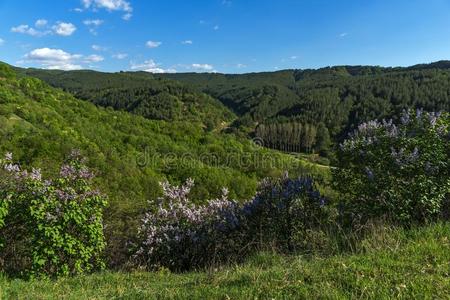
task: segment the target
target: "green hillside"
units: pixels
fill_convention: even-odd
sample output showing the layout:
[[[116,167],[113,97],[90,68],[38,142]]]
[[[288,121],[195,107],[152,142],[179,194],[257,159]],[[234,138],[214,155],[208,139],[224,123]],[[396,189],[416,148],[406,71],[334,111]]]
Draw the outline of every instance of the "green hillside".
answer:
[[[18,69],[21,74],[35,76],[56,87],[63,88],[79,97],[102,106],[129,111],[153,119],[178,120],[198,120],[208,129],[232,127],[227,130],[259,138],[264,146],[290,152],[318,152],[326,156],[334,144],[341,142],[358,124],[372,119],[395,118],[406,109],[422,108],[428,111],[450,111],[450,75],[449,62],[442,61],[437,63],[418,65],[406,68],[387,68],[372,66],[340,66],[311,70],[290,70],[232,75],[205,73],[155,74],[139,72],[104,73],[89,71],[73,71],[67,72],[30,69]]]
[[[160,74],[156,78],[169,78],[190,84],[220,100],[241,116],[249,116],[254,121],[263,122],[269,119],[296,119],[315,124],[323,122],[332,133],[337,134],[344,132],[360,123],[371,119],[392,117],[401,113],[403,109],[420,107],[432,111],[449,110],[450,96],[449,84],[450,80],[449,61],[436,62],[404,68],[386,68],[374,66],[338,66],[319,69],[293,70],[236,75],[187,73],[183,74]]]
[[[185,121],[201,123],[205,128],[212,129],[222,126],[235,118],[234,114],[225,107],[221,102],[182,83],[166,79],[153,79],[147,76],[131,75],[127,73],[105,73],[86,70],[67,72],[55,70],[25,69],[17,69],[21,76],[29,76],[39,78],[51,85],[62,89],[73,94],[77,98],[89,101],[99,106],[108,107],[133,113],[149,119],[172,121]]]
[[[156,199],[160,194],[159,181],[166,179],[176,183],[192,177],[197,183],[193,193],[196,199],[211,199],[220,195],[222,187],[230,188],[230,198],[242,200],[253,197],[258,180],[266,176],[276,176],[287,170],[294,174],[307,172],[320,173],[327,173],[327,169],[303,161],[293,157],[266,150],[245,139],[238,139],[233,135],[207,130],[201,122],[152,120],[132,114],[107,108],[98,107],[86,101],[82,101],[65,92],[50,87],[45,83],[35,78],[26,78],[16,79],[14,73],[4,65],[0,65],[0,153],[12,152],[22,166],[41,168],[45,174],[55,172],[66,155],[73,149],[80,149],[83,155],[88,158],[89,164],[97,173],[97,183],[103,193],[107,194],[110,205],[107,211],[106,221],[108,235],[119,240],[132,232],[127,228],[136,228],[136,223],[144,208],[148,206],[147,201]],[[116,242],[110,241],[113,249]],[[118,242],[122,248],[125,243]]]
[[[450,111],[450,72],[448,60],[434,63],[418,65],[406,68],[387,68],[372,66],[340,66],[311,70],[287,70],[275,72],[254,73],[238,75],[210,74],[160,74],[156,78],[168,78],[189,84],[219,100],[236,113],[239,117],[234,126],[251,132],[263,141],[265,146],[285,151],[306,152],[316,151],[326,156],[332,143],[326,142],[330,137],[335,146],[361,123],[375,119],[395,119],[406,109],[424,109],[428,111]]]

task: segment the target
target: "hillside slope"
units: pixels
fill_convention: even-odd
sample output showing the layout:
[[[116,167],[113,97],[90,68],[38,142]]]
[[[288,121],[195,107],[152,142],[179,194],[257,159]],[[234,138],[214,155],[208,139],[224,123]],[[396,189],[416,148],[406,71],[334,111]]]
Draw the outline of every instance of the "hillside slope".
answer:
[[[52,86],[59,88],[71,93],[76,97],[104,107],[108,107],[133,113],[149,119],[172,121],[184,121],[197,122],[209,129],[220,127],[223,122],[229,122],[235,118],[234,114],[219,101],[180,82],[166,79],[156,79],[146,76],[131,75],[127,73],[106,73],[87,70],[73,71],[69,72],[54,70],[26,69],[15,68],[21,76],[29,76],[39,78]]]
[[[95,104],[125,110],[153,119],[178,120],[198,120],[206,128],[220,130],[231,126],[231,131],[258,137],[268,147],[286,151],[327,153],[332,143],[337,144],[361,123],[372,119],[395,118],[404,110],[422,108],[428,111],[450,111],[450,63],[445,61],[419,65],[406,68],[387,68],[372,66],[340,66],[311,70],[291,70],[233,75],[204,73],[154,74],[142,72],[103,73],[91,71],[72,71],[68,72],[31,69],[18,69],[21,74],[36,76],[54,86],[59,87]]]
[[[7,152],[12,152],[15,158],[22,166],[40,168],[47,174],[57,172],[57,167],[73,149],[80,149],[83,155],[87,157],[89,164],[97,173],[97,183],[101,191],[108,196],[110,205],[106,213],[107,235],[120,240],[123,234],[128,234],[137,229],[136,224],[142,214],[148,207],[148,201],[157,199],[161,191],[159,182],[166,179],[176,183],[191,177],[197,182],[192,194],[194,198],[203,201],[220,196],[222,187],[229,187],[230,197],[239,200],[248,199],[254,194],[258,180],[265,176],[278,175],[286,169],[294,174],[303,172],[326,173],[327,170],[293,157],[266,150],[245,139],[239,139],[232,135],[209,131],[200,122],[152,120],[132,114],[107,108],[98,107],[86,101],[82,101],[63,91],[52,88],[42,81],[32,78],[15,79],[15,73],[0,63],[0,156]],[[109,241],[114,250],[114,244],[124,247],[126,242]]]
[[[324,123],[333,136],[343,136],[362,122],[373,119],[390,118],[400,114],[405,109],[423,108],[430,111],[450,110],[450,61],[441,61],[430,64],[425,64],[404,68],[387,68],[372,66],[340,66],[311,70],[292,70],[236,75],[187,73],[183,74],[165,74],[151,75],[157,78],[167,78],[180,81],[196,87],[200,90],[220,100],[240,116],[259,123],[297,121],[314,124]]]

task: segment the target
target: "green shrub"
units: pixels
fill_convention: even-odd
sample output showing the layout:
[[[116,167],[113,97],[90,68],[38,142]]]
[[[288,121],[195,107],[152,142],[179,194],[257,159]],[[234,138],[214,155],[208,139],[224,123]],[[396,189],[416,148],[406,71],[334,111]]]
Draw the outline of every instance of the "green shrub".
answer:
[[[401,118],[401,124],[395,125],[392,121],[386,122],[372,121],[361,125],[350,138],[343,143],[338,154],[338,167],[334,170],[335,188],[341,193],[353,216],[366,220],[371,218],[386,217],[393,221],[409,224],[413,222],[425,222],[437,217],[441,213],[446,195],[450,190],[450,169],[449,114],[427,113],[417,110],[417,112],[405,112]]]
[[[11,68],[10,66],[4,63],[0,62],[0,78],[14,78],[16,77],[15,73]]]
[[[0,235],[3,241],[0,250],[0,268],[10,274],[26,276],[53,276],[77,274],[103,267],[101,256],[105,243],[103,234],[102,211],[106,204],[105,199],[96,191],[91,188],[92,173],[85,167],[83,160],[74,152],[65,164],[61,167],[60,176],[53,180],[43,180],[39,169],[34,169],[30,172],[21,169],[19,165],[13,163],[11,154],[8,154],[4,160],[0,160],[4,173],[0,182]]]

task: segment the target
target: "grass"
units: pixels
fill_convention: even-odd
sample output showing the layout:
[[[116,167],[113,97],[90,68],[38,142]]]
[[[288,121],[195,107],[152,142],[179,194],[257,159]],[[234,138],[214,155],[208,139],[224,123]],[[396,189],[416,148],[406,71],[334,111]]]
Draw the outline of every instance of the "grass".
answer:
[[[410,230],[379,230],[373,235],[362,241],[358,253],[325,257],[282,256],[269,253],[261,253],[251,258],[243,265],[238,265],[218,270],[213,269],[205,271],[180,274],[173,274],[167,271],[119,273],[108,272],[53,281],[49,280],[23,281],[0,277],[0,299],[204,299],[373,299],[450,299],[450,223],[442,223]]]

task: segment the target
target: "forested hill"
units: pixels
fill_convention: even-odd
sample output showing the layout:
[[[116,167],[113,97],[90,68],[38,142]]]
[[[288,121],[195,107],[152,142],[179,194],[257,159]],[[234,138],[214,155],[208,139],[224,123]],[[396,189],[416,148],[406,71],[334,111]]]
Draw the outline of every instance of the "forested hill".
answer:
[[[148,76],[141,76],[137,73],[107,73],[85,70],[67,72],[56,70],[26,69],[15,68],[17,72],[23,76],[35,77],[45,81],[49,84],[71,93],[78,98],[89,101],[97,105],[127,111],[150,119],[172,121],[188,121],[199,122],[209,129],[221,127],[235,118],[234,114],[219,101],[182,83],[166,79],[154,79]]]
[[[431,111],[450,111],[450,61],[441,61],[430,64],[424,64],[407,67],[388,68],[373,66],[340,66],[311,70],[285,70],[281,71],[232,75],[206,73],[154,74],[143,72],[101,73],[90,71],[73,71],[69,72],[28,69],[19,69],[20,73],[37,77],[53,85],[99,105],[122,109],[153,119],[161,119],[172,120],[193,118],[202,120],[206,127],[213,128],[219,126],[223,120],[232,120],[233,116],[228,109],[232,110],[238,117],[233,123],[233,127],[257,136],[268,147],[291,151],[313,151],[326,153],[332,141],[338,142],[359,124],[370,119],[395,118],[405,109],[421,108]]]
[[[249,116],[253,121],[264,122],[270,119],[296,119],[312,123],[324,122],[332,134],[339,134],[343,129],[353,127],[363,121],[371,119],[395,116],[404,109],[421,107],[427,110],[450,110],[450,61],[441,61],[435,63],[418,65],[404,68],[387,68],[372,66],[340,66],[311,70],[286,70],[274,72],[256,73],[237,75],[211,74],[160,74],[158,78],[169,78],[188,83],[220,100],[240,115]]]

